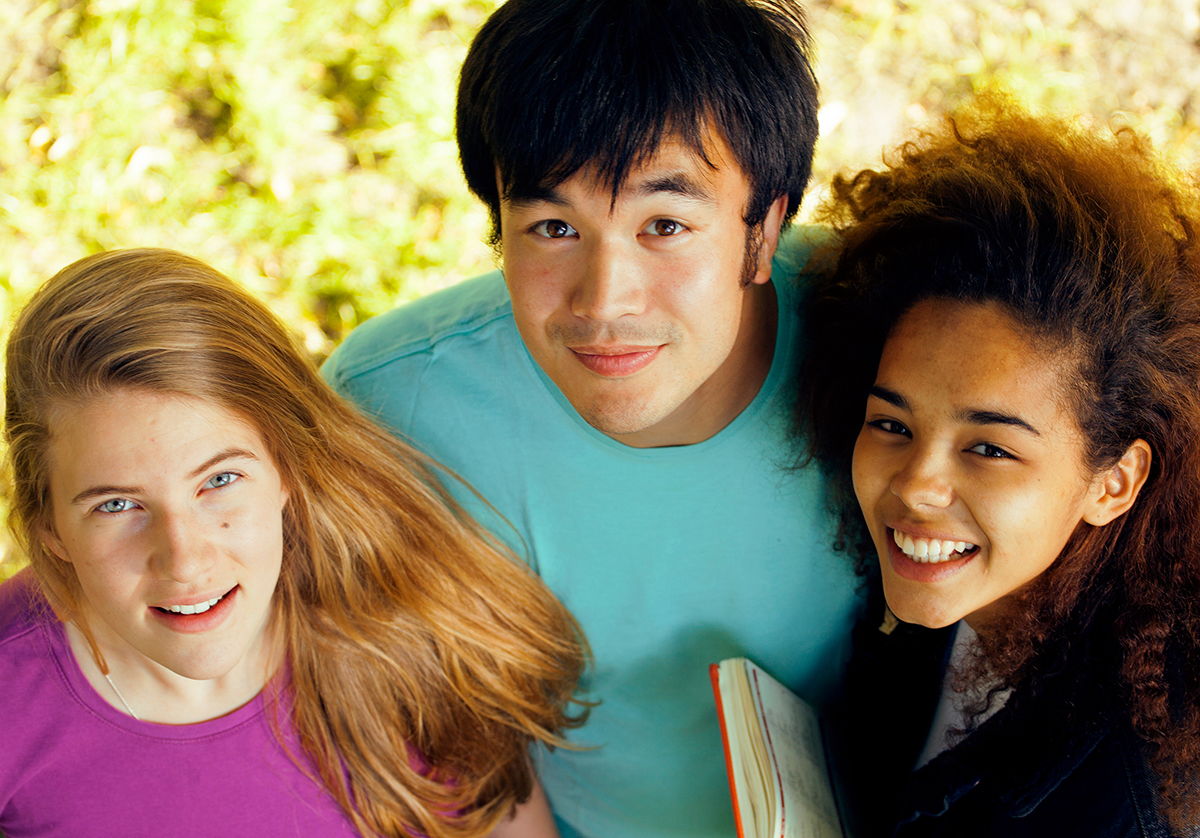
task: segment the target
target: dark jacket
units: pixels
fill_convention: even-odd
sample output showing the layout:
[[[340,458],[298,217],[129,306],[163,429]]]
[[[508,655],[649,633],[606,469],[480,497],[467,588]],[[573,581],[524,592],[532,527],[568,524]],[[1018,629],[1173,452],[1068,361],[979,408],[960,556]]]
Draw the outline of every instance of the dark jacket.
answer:
[[[955,746],[915,772],[911,771],[930,727],[953,635],[950,629],[932,630],[901,624],[885,635],[877,622],[858,626],[841,727],[852,771],[850,780],[851,804],[858,816],[858,836],[909,838],[1174,838],[1157,808],[1157,782],[1147,762],[1142,743],[1125,717],[1115,679],[1082,678],[1076,669],[1058,679],[1046,679],[1037,697],[1016,689],[1003,708]]]

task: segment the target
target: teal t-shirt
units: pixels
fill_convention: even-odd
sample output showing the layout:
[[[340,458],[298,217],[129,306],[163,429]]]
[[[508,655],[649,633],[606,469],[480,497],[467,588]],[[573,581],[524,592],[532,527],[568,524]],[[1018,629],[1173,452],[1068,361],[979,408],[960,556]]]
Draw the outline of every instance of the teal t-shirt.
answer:
[[[470,511],[525,557],[580,622],[595,658],[581,685],[583,697],[599,701],[586,725],[568,737],[587,750],[540,752],[538,770],[565,837],[614,838],[734,836],[735,830],[721,742],[707,666],[729,656],[748,656],[785,684],[820,705],[841,677],[857,600],[850,562],[832,549],[836,533],[824,510],[822,483],[816,469],[792,470],[796,447],[789,441],[790,387],[797,359],[796,278],[809,250],[803,230],[791,232],[776,257],[772,275],[779,302],[779,326],[773,363],[759,395],[728,427],[702,443],[678,447],[636,450],[589,427],[535,363],[518,334],[501,273],[480,276],[373,319],[359,327],[330,358],[323,371],[334,386],[373,416],[468,481],[508,521],[500,520],[462,487],[450,487]]]

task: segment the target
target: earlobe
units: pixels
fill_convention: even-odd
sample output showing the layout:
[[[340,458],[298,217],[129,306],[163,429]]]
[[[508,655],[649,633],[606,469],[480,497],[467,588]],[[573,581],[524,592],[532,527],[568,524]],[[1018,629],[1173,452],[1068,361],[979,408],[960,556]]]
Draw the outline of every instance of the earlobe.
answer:
[[[759,284],[765,283],[770,279],[772,262],[778,243],[781,234],[783,221],[786,215],[789,201],[788,194],[780,195],[769,208],[761,227],[762,242],[758,254],[758,269],[753,281]]]
[[[1098,477],[1091,507],[1084,513],[1083,520],[1094,526],[1102,526],[1114,520],[1131,508],[1149,475],[1152,458],[1150,446],[1141,438],[1132,444],[1114,467]]]

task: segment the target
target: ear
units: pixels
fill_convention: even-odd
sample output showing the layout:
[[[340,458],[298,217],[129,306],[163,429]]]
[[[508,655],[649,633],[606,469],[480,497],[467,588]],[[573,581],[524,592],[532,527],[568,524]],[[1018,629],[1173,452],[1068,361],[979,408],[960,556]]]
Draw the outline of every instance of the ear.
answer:
[[[769,208],[761,228],[762,243],[759,249],[757,271],[752,282],[758,284],[763,284],[771,278],[772,261],[778,244],[789,201],[786,193],[777,198]]]
[[[41,530],[41,539],[44,546],[54,555],[61,560],[70,563],[71,561],[67,552],[59,537],[53,531],[50,527],[46,526]]]
[[[1115,466],[1109,471],[1098,476],[1093,486],[1092,498],[1088,508],[1083,516],[1083,520],[1094,526],[1106,525],[1127,511],[1132,506],[1148,477],[1152,458],[1150,446],[1143,439],[1137,439],[1127,450]]]

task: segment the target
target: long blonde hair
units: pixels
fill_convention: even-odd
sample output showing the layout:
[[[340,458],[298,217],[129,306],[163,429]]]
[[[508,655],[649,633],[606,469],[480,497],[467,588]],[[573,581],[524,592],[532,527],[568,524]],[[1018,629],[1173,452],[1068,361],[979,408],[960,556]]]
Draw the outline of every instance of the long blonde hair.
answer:
[[[583,720],[570,714],[572,693],[587,655],[576,623],[538,578],[483,533],[444,491],[434,464],[360,415],[329,388],[267,307],[207,264],[168,250],[131,250],[98,254],[70,265],[46,283],[20,315],[8,342],[5,433],[15,485],[10,524],[58,618],[78,624],[105,669],[80,610],[80,589],[71,565],[53,558],[40,537],[52,527],[47,468],[51,413],[121,388],[197,397],[220,405],[247,419],[261,433],[291,494],[284,512],[284,554],[274,614],[287,648],[293,725],[321,780],[364,836],[422,833],[433,838],[484,835],[532,792],[529,743],[563,744],[557,733]]]

